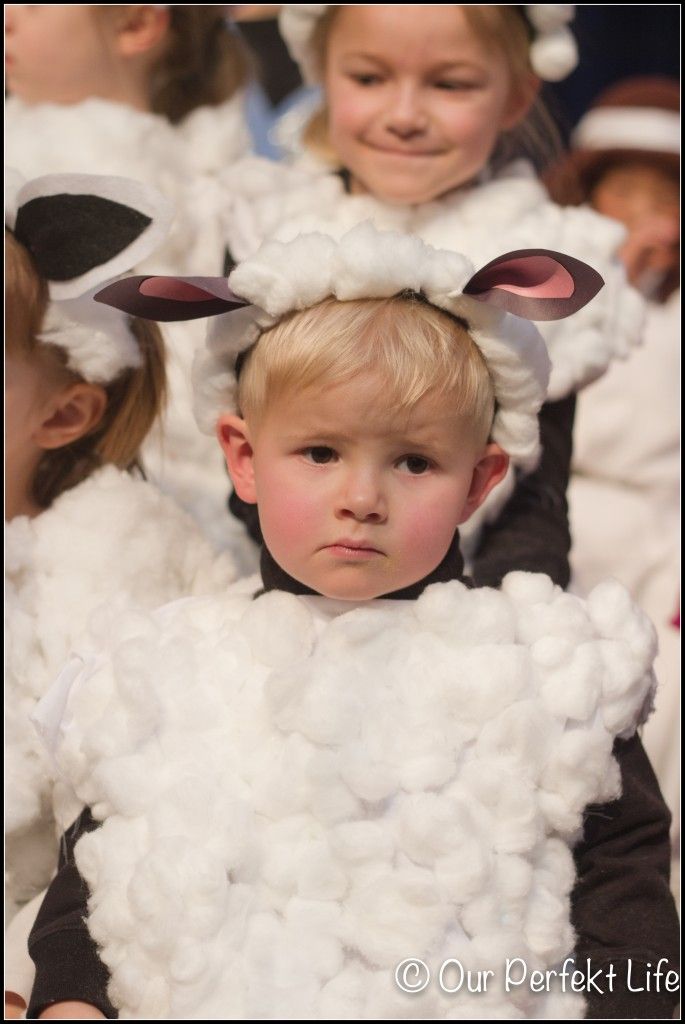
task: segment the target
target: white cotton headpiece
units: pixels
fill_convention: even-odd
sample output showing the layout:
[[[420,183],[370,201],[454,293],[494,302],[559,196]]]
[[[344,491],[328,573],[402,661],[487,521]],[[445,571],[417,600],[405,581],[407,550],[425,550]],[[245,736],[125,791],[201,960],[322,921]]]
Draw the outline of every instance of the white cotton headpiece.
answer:
[[[533,38],[530,45],[530,58],[533,71],[543,80],[560,81],[574,70],[578,62],[578,53],[575,40],[568,26],[575,14],[575,5],[554,4],[550,5],[528,5],[523,8],[527,20],[533,32]],[[299,65],[305,80],[310,83],[320,82],[321,70],[312,44],[314,31],[319,21],[332,5],[283,5],[279,18],[280,31],[293,58]]]
[[[151,187],[127,178],[79,174],[52,174],[26,182],[16,171],[5,169],[5,224],[30,254],[40,276],[48,282],[49,300],[38,341],[60,347],[66,354],[68,367],[90,382],[105,384],[114,380],[124,369],[141,366],[142,354],[130,326],[130,317],[115,309],[95,302],[94,293],[152,253],[165,238],[173,218],[170,204]]]
[[[533,467],[539,455],[538,412],[545,398],[550,365],[545,344],[535,325],[462,293],[475,271],[468,258],[452,252],[435,250],[414,236],[379,232],[368,222],[349,231],[339,242],[322,234],[301,235],[289,243],[269,242],[235,269],[228,280],[232,290],[253,305],[214,318],[209,326],[206,351],[198,353],[193,370],[195,416],[202,431],[213,435],[219,414],[237,410],[236,357],[252,345],[263,331],[292,311],[306,309],[332,296],[342,301],[367,298],[388,298],[405,291],[420,292],[431,304],[467,320],[469,332],[485,358],[493,383],[497,407],[491,435],[518,465]]]

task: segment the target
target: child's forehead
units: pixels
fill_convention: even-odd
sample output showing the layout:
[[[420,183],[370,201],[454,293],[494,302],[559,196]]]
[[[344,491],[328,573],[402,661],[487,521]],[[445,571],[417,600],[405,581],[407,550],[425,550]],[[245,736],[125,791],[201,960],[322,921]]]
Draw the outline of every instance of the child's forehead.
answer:
[[[388,392],[387,383],[380,374],[369,371],[357,374],[350,380],[321,386],[314,385],[302,390],[293,389],[280,396],[273,407],[277,417],[279,412],[288,423],[288,430],[337,433],[349,436],[371,434],[392,437],[411,435],[415,437],[441,435],[453,428],[457,415],[454,406],[454,399],[446,395],[430,392],[422,396],[408,408],[401,408]]]

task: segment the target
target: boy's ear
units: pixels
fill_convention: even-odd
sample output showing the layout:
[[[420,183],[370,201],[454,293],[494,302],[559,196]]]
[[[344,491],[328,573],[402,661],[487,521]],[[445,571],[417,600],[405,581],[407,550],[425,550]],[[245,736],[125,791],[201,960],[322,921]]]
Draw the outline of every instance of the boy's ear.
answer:
[[[117,23],[116,47],[120,56],[133,57],[148,53],[164,41],[169,30],[170,22],[170,13],[168,8],[152,5],[122,5],[120,17]]]
[[[43,418],[33,436],[35,443],[44,450],[57,449],[70,444],[89,434],[101,421],[107,406],[107,394],[102,386],[88,382],[79,382],[60,391],[51,398],[47,404]]]
[[[236,492],[243,501],[254,505],[257,501],[254,471],[254,455],[247,425],[239,416],[226,414],[220,417],[217,423],[217,435],[225,457],[228,470]]]
[[[483,502],[492,489],[503,479],[507,472],[509,464],[509,457],[499,445],[493,442],[486,446],[482,455],[474,467],[471,484],[462,513],[458,523],[464,523]]]
[[[529,72],[524,81],[511,88],[509,100],[500,126],[502,130],[509,131],[518,125],[528,114],[539,92],[541,85],[541,81],[533,72]]]

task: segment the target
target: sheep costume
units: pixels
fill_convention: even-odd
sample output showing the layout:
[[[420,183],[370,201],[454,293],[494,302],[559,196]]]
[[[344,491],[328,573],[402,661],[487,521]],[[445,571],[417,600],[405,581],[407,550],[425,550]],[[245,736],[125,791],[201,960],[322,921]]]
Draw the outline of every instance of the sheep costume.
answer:
[[[37,720],[62,773],[102,825],[75,844],[76,864],[90,891],[88,928],[110,973],[109,998],[124,1019],[220,1019],[575,1018],[583,1016],[583,997],[557,990],[539,996],[522,987],[504,991],[505,958],[521,956],[531,970],[557,967],[574,949],[568,899],[575,878],[571,846],[580,837],[584,806],[618,796],[621,777],[611,752],[615,736],[630,736],[651,704],[654,629],[617,583],[601,584],[586,601],[564,593],[543,575],[508,575],[501,590],[472,590],[458,580],[428,586],[417,600],[338,601],[276,590],[258,593],[261,580],[244,581],[222,596],[176,602],[154,613],[128,612],[67,667],[41,706]],[[509,255],[475,275],[467,259],[363,226],[338,244],[321,235],[266,247],[223,282],[136,278],[110,286],[98,298],[170,316],[185,305],[190,316],[251,303],[217,318],[196,377],[204,411],[230,408],[235,396],[235,361],[266,325],[334,293],[339,299],[391,295],[409,288],[466,319],[491,368],[500,405],[493,433],[510,436],[521,460],[534,454],[536,411],[544,396],[548,367],[544,344],[533,325],[489,303],[546,304],[548,315],[569,302],[569,276],[578,304],[597,289],[596,274],[584,285],[578,263],[547,253]],[[486,993],[445,995],[436,984],[408,996],[395,979],[412,984],[411,971],[396,970],[410,956],[426,961],[435,980],[441,961],[456,957],[466,969],[496,972]],[[312,258],[306,274],[294,254],[305,244]]]
[[[548,346],[552,366],[546,401],[563,400],[602,375],[615,358],[626,358],[642,337],[643,301],[628,283],[617,254],[626,232],[623,227],[587,208],[562,208],[550,200],[530,161],[518,159],[496,169],[486,168],[475,183],[462,186],[430,202],[417,205],[393,205],[368,194],[348,194],[345,178],[307,156],[298,167],[284,167],[249,157],[220,174],[218,199],[227,249],[235,264],[254,254],[264,240],[290,241],[301,233],[320,231],[338,239],[360,222],[371,221],[377,228],[415,235],[436,248],[454,250],[466,254],[475,266],[482,266],[506,250],[517,250],[534,245],[573,255],[594,267],[606,281],[603,291],[566,321],[536,323]],[[575,50],[568,25],[573,10],[570,5],[531,5],[526,10],[535,30],[530,56],[538,74],[545,79],[563,78],[573,66]],[[282,33],[307,82],[321,81],[311,40],[317,24],[329,5],[284,5],[280,18]],[[497,519],[515,487],[513,472],[502,487],[497,488],[462,531],[462,543],[468,560],[474,556],[483,526]]]
[[[222,272],[224,242],[211,193],[204,184],[251,150],[244,109],[244,95],[240,93],[216,107],[200,107],[174,126],[162,115],[135,110],[124,104],[93,98],[74,105],[42,104],[32,106],[13,96],[7,99],[5,113],[5,161],[28,179],[52,173],[86,173],[132,177],[160,191],[173,206],[174,216],[166,239],[155,251],[153,259],[141,259],[134,264],[141,273],[150,268],[159,273],[189,273],[198,268],[209,274]],[[225,514],[226,481],[219,453],[195,428],[189,379],[194,352],[202,346],[203,332],[187,325],[173,325],[165,334],[169,399],[164,423],[157,424],[146,441],[144,452],[148,475],[197,520],[216,549],[229,548],[236,534]]]
[[[93,614],[108,600],[151,608],[178,597],[219,591],[238,576],[230,553],[217,558],[191,518],[151,484],[111,465],[106,465],[61,495],[34,519],[19,515],[6,525],[5,595],[5,756],[6,898],[9,912],[47,885],[57,862],[57,836],[73,818],[71,804],[60,809],[54,773],[28,716],[51,684],[73,648],[82,642]],[[92,292],[156,249],[171,220],[168,205],[152,188],[127,179],[82,175],[51,175],[24,184],[16,174],[6,182],[6,223],[31,253],[41,275],[49,281],[50,296],[40,341],[63,348],[70,367],[87,380],[106,385],[128,367],[141,363],[141,352],[125,316],[92,302]]]

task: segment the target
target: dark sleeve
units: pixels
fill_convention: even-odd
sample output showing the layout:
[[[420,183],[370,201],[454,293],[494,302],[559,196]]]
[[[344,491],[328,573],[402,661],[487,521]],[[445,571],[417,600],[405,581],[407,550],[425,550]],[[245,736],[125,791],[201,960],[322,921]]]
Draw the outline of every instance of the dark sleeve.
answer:
[[[513,494],[497,519],[484,527],[473,562],[471,574],[477,586],[499,587],[503,578],[508,572],[517,570],[547,574],[559,586],[566,588],[570,578],[569,553],[571,545],[566,494],[569,481],[572,450],[572,434],[575,411],[575,394],[564,399],[543,405],[539,416],[542,451],[540,464],[534,473],[519,478]]]
[[[87,808],[63,836],[58,871],[46,894],[29,937],[29,951],[36,968],[36,975],[26,1018],[35,1018],[50,1005],[59,1002],[76,1000],[95,1005],[108,1019],[116,1019],[118,1014],[107,997],[109,974],[101,960],[86,925],[88,890],[75,865],[74,848],[80,836],[100,826]]]
[[[679,971],[679,921],[669,885],[671,850],[669,834],[670,816],[653,771],[638,735],[627,741],[616,740],[614,751],[622,771],[622,798],[609,804],[587,808],[583,839],[574,852],[578,880],[572,895],[572,922],[577,933],[576,966],[583,970],[589,957],[592,972],[602,969],[597,981],[603,995],[589,985],[587,1019],[671,1019],[679,994],[666,992],[663,976],[657,992],[654,971],[661,958],[667,959],[662,970]],[[614,966],[616,975],[611,993],[607,979],[609,964]],[[645,991],[629,991],[626,967],[631,966],[631,988]],[[652,974],[648,992],[646,974]]]

